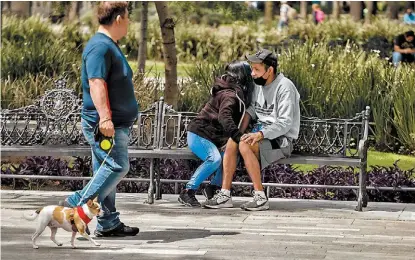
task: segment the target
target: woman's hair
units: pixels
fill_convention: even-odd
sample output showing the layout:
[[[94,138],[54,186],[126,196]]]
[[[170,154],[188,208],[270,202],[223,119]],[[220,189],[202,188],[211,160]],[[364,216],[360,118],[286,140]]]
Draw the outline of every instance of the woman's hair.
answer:
[[[250,104],[252,92],[254,88],[253,78],[252,78],[250,65],[244,61],[232,61],[231,63],[227,64],[225,68],[225,73],[221,77],[221,79],[228,83],[238,84],[242,88],[244,95],[245,102],[248,106]]]
[[[319,4],[318,4],[312,4],[312,8],[313,10],[321,7],[320,6]]]

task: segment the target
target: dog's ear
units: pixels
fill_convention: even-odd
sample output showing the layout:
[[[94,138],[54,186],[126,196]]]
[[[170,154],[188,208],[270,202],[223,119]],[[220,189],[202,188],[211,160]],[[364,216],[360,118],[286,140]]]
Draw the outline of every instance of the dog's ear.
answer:
[[[90,198],[87,202],[87,206],[90,207],[92,206],[93,202]]]
[[[98,196],[96,196],[93,201],[93,202],[98,203]]]

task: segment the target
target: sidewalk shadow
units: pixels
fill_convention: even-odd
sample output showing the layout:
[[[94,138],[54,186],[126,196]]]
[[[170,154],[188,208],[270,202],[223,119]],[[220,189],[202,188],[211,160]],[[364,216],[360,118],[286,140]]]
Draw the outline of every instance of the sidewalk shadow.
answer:
[[[120,240],[149,240],[148,244],[165,243],[170,243],[178,241],[191,239],[206,238],[215,235],[223,236],[224,235],[234,235],[241,234],[238,232],[216,232],[204,229],[167,229],[160,231],[150,231],[140,232],[137,236],[129,237],[111,237],[108,239],[115,240],[113,239]],[[93,238],[96,240],[104,240],[107,238]]]

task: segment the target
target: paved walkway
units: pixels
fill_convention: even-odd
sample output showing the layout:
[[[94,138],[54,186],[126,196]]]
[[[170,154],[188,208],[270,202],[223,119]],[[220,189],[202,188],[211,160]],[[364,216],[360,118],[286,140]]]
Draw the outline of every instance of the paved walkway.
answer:
[[[63,247],[57,247],[49,238],[49,229],[45,230],[38,242],[40,249],[32,250],[30,238],[35,228],[33,223],[22,218],[23,212],[35,209],[41,206],[55,204],[68,193],[60,192],[14,191],[1,191],[1,259],[27,259],[58,260],[69,259],[73,260],[112,259],[204,259],[215,260],[230,259],[234,260],[251,259],[332,259],[340,260],[365,259],[399,259],[406,260],[415,259],[415,204],[369,203],[369,207],[363,212],[354,211],[356,202],[344,202],[271,199],[271,210],[264,212],[245,212],[236,207],[232,209],[222,210],[194,209],[185,208],[178,204],[176,195],[164,195],[163,199],[152,205],[143,204],[146,194],[118,194],[118,208],[125,223],[140,226],[141,232],[137,237],[123,238],[100,239],[101,247],[94,247],[87,241],[79,238],[76,242],[78,249],[73,250],[70,246],[70,234],[62,230],[58,230],[57,239],[64,243]],[[246,198],[234,198],[234,205],[239,206]],[[94,230],[96,221],[94,220],[89,227]]]

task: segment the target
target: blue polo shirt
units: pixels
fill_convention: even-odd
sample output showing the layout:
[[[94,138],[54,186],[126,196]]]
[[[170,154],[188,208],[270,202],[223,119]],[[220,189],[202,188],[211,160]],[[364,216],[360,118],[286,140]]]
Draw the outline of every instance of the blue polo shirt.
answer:
[[[98,32],[89,40],[82,54],[82,68],[81,77],[83,92],[83,101],[82,118],[90,122],[95,124],[99,122],[99,116],[91,97],[90,92],[89,79],[96,78],[102,79],[106,82],[108,94],[110,110],[112,111],[112,120],[115,127],[127,127],[131,126],[137,117],[138,113],[138,104],[134,94],[134,88],[132,79],[133,75],[132,71],[124,55],[118,46],[111,38],[104,34]]]

